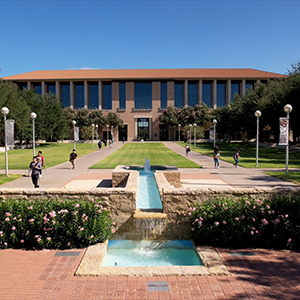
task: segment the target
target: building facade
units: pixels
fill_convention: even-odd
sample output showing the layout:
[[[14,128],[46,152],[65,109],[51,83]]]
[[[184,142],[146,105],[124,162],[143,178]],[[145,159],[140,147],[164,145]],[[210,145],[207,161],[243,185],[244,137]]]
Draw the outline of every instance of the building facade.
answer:
[[[33,89],[37,94],[52,93],[56,95],[63,107],[71,107],[75,109],[86,108],[90,110],[102,110],[104,115],[110,112],[116,112],[124,122],[124,127],[113,133],[116,140],[167,140],[173,138],[168,136],[168,130],[164,125],[159,123],[159,115],[169,106],[174,106],[178,108],[204,103],[210,108],[222,107],[230,104],[233,99],[235,93],[242,95],[246,94],[247,89],[254,88],[258,85],[269,80],[282,78],[287,76],[253,69],[133,69],[131,70],[70,70],[48,71],[36,71],[1,78],[5,81],[11,81],[17,84],[22,89]],[[108,135],[104,127],[102,133],[104,138]]]

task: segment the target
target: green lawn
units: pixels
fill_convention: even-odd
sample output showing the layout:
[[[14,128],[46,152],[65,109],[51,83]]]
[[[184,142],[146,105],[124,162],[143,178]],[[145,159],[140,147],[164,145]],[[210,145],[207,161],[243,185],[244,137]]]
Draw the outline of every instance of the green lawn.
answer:
[[[43,144],[36,148],[36,154],[41,150],[45,159],[45,168],[51,167],[69,160],[69,155],[73,149],[73,143],[49,143]],[[33,149],[18,149],[8,151],[8,169],[28,169],[33,156]],[[78,157],[82,156],[97,150],[97,144],[94,145],[94,151],[92,148],[92,144],[88,143],[85,144],[81,143],[77,143],[76,146]],[[0,169],[5,169],[5,153],[0,153]]]
[[[23,175],[19,174],[9,174],[9,178],[8,176],[7,178],[5,174],[0,174],[0,185],[8,182],[12,181],[21,177],[23,177]]]
[[[240,160],[239,165],[248,168],[256,168],[256,146],[251,146],[245,143],[217,143],[220,149],[221,160],[229,162],[234,164],[233,155],[237,147],[240,151]],[[281,150],[272,148],[259,148],[259,168],[285,168],[285,160],[286,154],[285,150]],[[213,143],[197,143],[195,149],[192,142],[191,146],[191,150],[199,152],[206,155],[213,156]],[[289,168],[300,168],[300,153],[290,152],[289,157]],[[178,143],[183,147],[187,144],[184,143]]]
[[[274,177],[282,179],[293,182],[297,184],[299,184],[300,182],[300,172],[291,171],[287,174],[284,173],[286,172],[280,172],[270,171],[272,172],[267,172],[265,173]]]
[[[189,160],[174,152],[166,147],[161,143],[126,143],[124,146],[96,164],[90,167],[94,169],[114,169],[118,165],[144,165],[147,157],[152,165],[173,165],[179,168],[200,168],[201,166]]]

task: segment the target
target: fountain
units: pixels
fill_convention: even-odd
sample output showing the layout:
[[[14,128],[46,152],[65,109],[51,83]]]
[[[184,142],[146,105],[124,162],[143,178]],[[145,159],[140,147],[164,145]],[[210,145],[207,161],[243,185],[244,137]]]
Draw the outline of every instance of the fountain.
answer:
[[[144,172],[150,172],[150,162],[148,158],[146,158],[144,168]]]

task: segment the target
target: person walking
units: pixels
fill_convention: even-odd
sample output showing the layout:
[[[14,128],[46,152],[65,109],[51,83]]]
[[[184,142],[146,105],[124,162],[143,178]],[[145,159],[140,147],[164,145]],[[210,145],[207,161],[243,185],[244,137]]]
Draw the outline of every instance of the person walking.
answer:
[[[220,163],[220,154],[219,149],[220,148],[216,147],[214,149],[214,154],[213,156],[215,169],[219,169]]]
[[[237,148],[233,157],[235,161],[235,162],[233,166],[236,168],[237,168],[239,161],[240,156],[239,152],[239,148],[238,150]]]
[[[185,148],[186,152],[186,155],[187,157],[190,151],[190,149],[188,145],[187,144]]]
[[[36,156],[34,156],[32,161],[29,166],[28,175],[29,176],[31,175],[32,182],[34,186],[34,188],[39,188],[38,181],[39,181],[40,173],[41,169],[42,171],[42,165],[40,161],[38,161]]]
[[[100,141],[99,139],[98,145],[99,151],[101,149],[102,145],[101,139]]]
[[[75,150],[74,148],[71,154],[70,152],[70,161],[73,167],[74,170],[75,168],[75,162],[77,158],[76,148]]]
[[[45,165],[45,160],[43,156],[42,155],[42,151],[38,151],[37,159],[39,160],[40,159],[42,167],[43,169]],[[40,172],[40,177],[42,177],[42,168]]]

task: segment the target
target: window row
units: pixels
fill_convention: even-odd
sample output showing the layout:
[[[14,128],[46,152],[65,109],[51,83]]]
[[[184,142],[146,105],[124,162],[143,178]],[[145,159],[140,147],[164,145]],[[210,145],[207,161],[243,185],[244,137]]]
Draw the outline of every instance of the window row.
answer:
[[[234,99],[234,94],[242,94],[242,80],[230,81],[230,87],[228,81],[217,80],[214,87],[214,80],[203,80],[200,87],[199,81],[187,81],[187,91],[185,91],[185,81],[174,81],[174,90],[169,94],[174,95],[174,106],[180,108],[187,104],[193,107],[201,101],[209,107],[214,107],[213,99],[215,98],[217,107],[223,107]],[[82,108],[86,106],[90,109],[99,109],[99,87],[98,82],[87,82],[87,95],[85,95],[85,87],[84,82],[73,82],[73,103],[71,103],[71,93],[70,82],[60,82],[58,86],[55,82],[45,82],[45,92],[57,94],[56,88],[59,87],[59,97],[64,108],[72,105],[76,109]],[[134,108],[138,110],[152,110],[152,82],[134,82]],[[102,98],[102,109],[107,110],[112,110],[112,82],[102,82]],[[167,82],[160,82],[160,108],[165,109],[168,105],[168,100],[169,88]],[[126,110],[126,82],[119,82],[119,110]],[[42,95],[42,84],[39,82],[32,82],[31,87],[37,94]],[[247,81],[245,83],[245,90],[253,88],[255,84],[255,80]],[[27,83],[18,83],[21,89],[27,89]],[[187,100],[185,103],[185,93],[187,96]],[[202,93],[201,98],[198,94]],[[214,92],[217,95],[214,97]],[[230,92],[227,91],[230,88]]]

